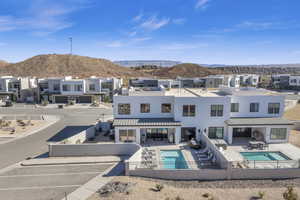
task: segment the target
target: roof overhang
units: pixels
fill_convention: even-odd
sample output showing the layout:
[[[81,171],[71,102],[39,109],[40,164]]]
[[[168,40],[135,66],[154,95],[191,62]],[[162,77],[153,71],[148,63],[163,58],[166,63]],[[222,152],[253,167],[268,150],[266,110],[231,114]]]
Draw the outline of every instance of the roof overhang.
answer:
[[[164,127],[167,126],[167,127],[174,126],[181,126],[181,122],[177,121],[176,121],[172,118],[141,118],[135,119],[129,118],[131,119],[125,118],[127,119],[114,119],[113,124],[113,126],[120,127],[129,126],[127,127],[138,126],[151,126],[155,127],[160,126]]]
[[[274,125],[275,127],[276,125],[291,126],[295,124],[291,121],[286,119],[280,118],[232,118],[230,119],[225,121],[225,123],[229,126],[270,126]]]

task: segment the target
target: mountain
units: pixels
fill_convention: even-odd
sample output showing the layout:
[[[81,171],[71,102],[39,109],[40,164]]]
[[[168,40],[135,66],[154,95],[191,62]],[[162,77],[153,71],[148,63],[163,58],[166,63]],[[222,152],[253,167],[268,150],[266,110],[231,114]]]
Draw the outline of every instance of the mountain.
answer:
[[[0,67],[3,67],[9,64],[10,63],[5,62],[7,61],[0,60]]]
[[[201,66],[197,64],[187,63],[181,63],[183,64],[179,64],[172,67],[159,68],[149,72],[148,70],[148,72],[150,75],[159,77],[164,78],[176,78],[177,76],[184,77],[190,77],[188,78],[195,77],[201,77],[209,75],[218,74],[222,73],[222,71],[215,69],[204,67]]]
[[[147,76],[143,73],[128,68],[122,67],[111,62],[109,60],[92,58],[83,56],[73,55],[49,54],[47,55],[38,55],[21,62],[13,64],[10,64],[0,68],[0,74],[4,75],[25,76],[47,77],[51,77],[64,76],[71,75],[77,77],[82,77],[82,78],[91,76],[106,77],[132,77]]]
[[[131,67],[146,66],[150,66],[167,67],[171,67],[181,63],[182,62],[177,61],[163,60],[125,60],[123,61],[114,61],[114,63],[125,67]]]
[[[297,66],[299,65],[294,65],[268,66],[233,66],[219,67],[213,68],[222,71],[225,73],[234,74],[259,74],[263,75],[282,74],[300,74],[300,67]]]

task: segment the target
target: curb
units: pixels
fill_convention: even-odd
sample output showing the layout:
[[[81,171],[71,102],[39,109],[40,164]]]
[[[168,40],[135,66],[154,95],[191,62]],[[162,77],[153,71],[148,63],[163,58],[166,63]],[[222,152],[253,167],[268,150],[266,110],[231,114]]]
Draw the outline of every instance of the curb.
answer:
[[[21,162],[20,165],[23,166],[48,166],[63,165],[74,165],[79,164],[77,165],[84,164],[100,164],[100,163],[104,164],[113,163],[117,163],[121,161],[102,161],[96,162],[90,161],[92,162],[70,162],[54,163],[47,163],[33,164],[35,163],[31,164],[25,164]]]

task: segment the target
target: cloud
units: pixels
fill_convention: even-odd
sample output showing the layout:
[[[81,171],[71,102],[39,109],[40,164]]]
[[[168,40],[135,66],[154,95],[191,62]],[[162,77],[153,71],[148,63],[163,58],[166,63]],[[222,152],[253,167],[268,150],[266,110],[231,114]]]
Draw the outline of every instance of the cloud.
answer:
[[[132,19],[134,22],[138,22],[141,21],[144,15],[145,14],[141,11],[139,14]]]
[[[159,49],[168,50],[176,51],[181,50],[196,49],[204,47],[207,47],[208,45],[204,43],[169,43],[171,44],[167,44],[161,45],[160,44]]]
[[[184,18],[175,18],[177,19],[173,19],[172,22],[173,23],[179,25],[181,25],[185,23],[186,21],[186,19]]]
[[[105,45],[107,47],[114,48],[118,48],[124,46],[124,44],[120,41],[112,41],[112,42]]]
[[[258,22],[244,21],[246,22],[242,22],[242,23],[237,25],[236,27],[239,28],[244,28],[258,30],[262,30],[269,29],[275,27],[276,24],[272,22]]]
[[[0,42],[0,48],[2,46],[6,46],[7,44],[3,42]]]
[[[139,27],[145,30],[152,31],[157,30],[169,24],[170,22],[170,18],[163,18],[159,19],[155,14],[154,16],[152,16],[147,19],[140,24]]]
[[[45,0],[41,1],[37,0],[34,0],[32,4],[28,7],[24,9],[24,16],[17,17],[12,15],[6,16],[0,16],[0,32],[18,30],[26,30],[32,32],[33,35],[42,36],[56,32],[73,26],[75,24],[68,19],[70,14],[78,10],[83,8],[83,4],[75,4],[81,1],[68,2],[71,4],[57,3],[53,3],[53,1]]]
[[[150,37],[141,37],[137,38],[133,38],[132,41],[135,42],[140,42],[147,41],[153,39]]]
[[[196,9],[206,9],[208,5],[208,3],[211,1],[209,0],[197,0],[197,2],[195,6]]]

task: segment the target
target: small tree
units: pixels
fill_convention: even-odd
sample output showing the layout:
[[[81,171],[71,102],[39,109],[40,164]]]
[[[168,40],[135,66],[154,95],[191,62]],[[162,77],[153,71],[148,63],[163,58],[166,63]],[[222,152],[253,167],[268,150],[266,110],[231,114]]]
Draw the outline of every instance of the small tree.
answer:
[[[283,196],[284,200],[298,200],[298,194],[295,192],[293,187],[292,186],[288,186],[286,190],[283,194]]]
[[[159,192],[165,187],[161,184],[156,184],[154,190],[154,191]]]
[[[264,199],[265,197],[265,192],[261,191],[259,191],[258,194],[258,198],[260,199]]]

